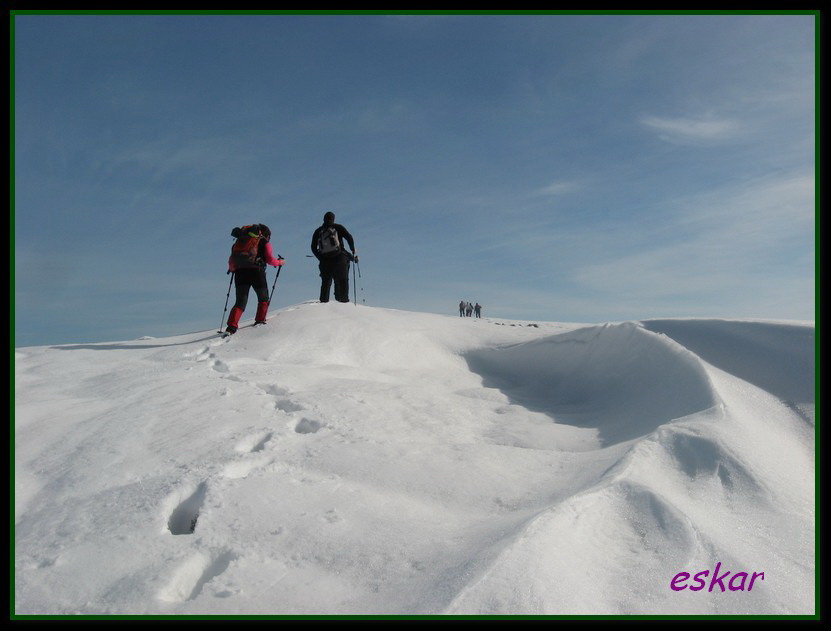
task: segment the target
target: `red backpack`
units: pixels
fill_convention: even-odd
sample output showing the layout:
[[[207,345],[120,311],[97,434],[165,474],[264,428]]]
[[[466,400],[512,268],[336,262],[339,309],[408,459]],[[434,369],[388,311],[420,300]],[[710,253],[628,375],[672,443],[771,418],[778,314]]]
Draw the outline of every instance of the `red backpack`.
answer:
[[[231,249],[231,256],[235,263],[237,268],[254,268],[262,266],[262,260],[259,256],[259,245],[263,235],[258,224],[254,224],[241,227],[237,227],[232,230],[231,236],[237,238]]]

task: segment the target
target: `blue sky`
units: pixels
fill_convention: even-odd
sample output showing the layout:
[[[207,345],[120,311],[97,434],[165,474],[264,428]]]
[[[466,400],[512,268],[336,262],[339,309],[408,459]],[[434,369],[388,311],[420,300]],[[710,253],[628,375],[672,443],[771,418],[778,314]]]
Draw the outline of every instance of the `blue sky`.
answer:
[[[262,221],[272,228],[274,249],[287,259],[276,288],[272,309],[318,298],[317,261],[307,257],[311,235],[328,209],[353,233],[362,262],[357,301],[374,306],[454,315],[460,299],[481,302],[486,317],[590,323],[664,317],[815,319],[815,15],[128,15],[18,15],[14,17],[14,297],[16,346],[122,340],[219,328],[228,287],[226,265],[233,226]],[[243,319],[254,317],[253,293]]]

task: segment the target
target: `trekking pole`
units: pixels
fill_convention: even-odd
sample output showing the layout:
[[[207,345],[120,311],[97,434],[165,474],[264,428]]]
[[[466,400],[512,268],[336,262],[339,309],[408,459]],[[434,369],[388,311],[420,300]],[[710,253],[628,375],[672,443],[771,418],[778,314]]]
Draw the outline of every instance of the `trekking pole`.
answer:
[[[357,305],[357,285],[355,279],[355,271],[357,267],[357,262],[356,262],[353,257],[353,287],[354,303],[356,307]]]
[[[228,292],[226,296],[226,301],[218,333],[222,333],[222,325],[225,320],[225,314],[227,310],[227,306],[229,299],[232,284],[234,280],[235,272],[231,272],[231,279],[229,285]]]
[[[282,270],[282,265],[277,267],[278,270],[275,276],[269,298],[268,304],[270,305],[273,295],[277,280],[280,274],[281,268]],[[283,257],[278,255],[278,259],[280,260],[284,260]]]
[[[359,263],[356,261],[357,274],[359,279],[362,279]],[[366,303],[365,302],[365,298],[363,298],[363,286],[361,286],[362,296],[362,302]]]

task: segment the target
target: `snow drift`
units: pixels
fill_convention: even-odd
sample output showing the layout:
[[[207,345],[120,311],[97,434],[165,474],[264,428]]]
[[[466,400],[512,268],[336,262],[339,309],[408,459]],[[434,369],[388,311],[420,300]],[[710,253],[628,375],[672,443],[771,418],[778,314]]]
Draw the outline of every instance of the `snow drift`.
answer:
[[[462,318],[339,304],[308,303],[274,311],[266,327],[246,328],[225,341],[209,331],[159,339],[15,349],[15,614],[392,614],[813,614],[815,610],[814,325],[809,323],[680,319],[586,325]]]

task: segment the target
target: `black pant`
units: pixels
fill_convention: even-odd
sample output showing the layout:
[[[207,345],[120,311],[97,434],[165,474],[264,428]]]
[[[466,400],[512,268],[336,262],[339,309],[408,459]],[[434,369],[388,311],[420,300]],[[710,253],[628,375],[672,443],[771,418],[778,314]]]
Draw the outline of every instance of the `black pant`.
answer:
[[[334,283],[334,289],[335,299],[340,302],[349,302],[349,279],[350,259],[348,254],[342,253],[335,256],[320,259],[319,267],[321,280],[320,299],[321,302],[328,302],[332,284]]]
[[[257,296],[258,302],[267,302],[269,299],[269,293],[265,270],[264,268],[245,268],[235,271],[236,302],[234,306],[239,308],[244,311],[246,307],[250,290],[253,286]]]

